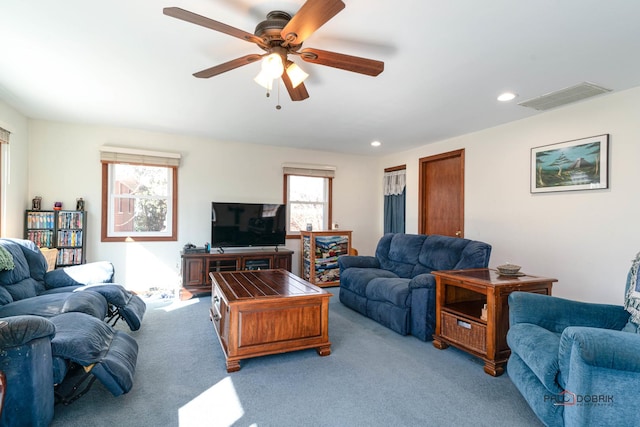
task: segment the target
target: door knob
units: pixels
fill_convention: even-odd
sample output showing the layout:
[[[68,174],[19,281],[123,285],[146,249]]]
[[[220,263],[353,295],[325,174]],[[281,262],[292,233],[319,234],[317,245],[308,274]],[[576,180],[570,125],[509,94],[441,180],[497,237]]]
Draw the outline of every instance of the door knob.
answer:
[[[460,230],[456,231],[455,235],[456,237],[460,237],[462,236],[462,232],[463,231]]]

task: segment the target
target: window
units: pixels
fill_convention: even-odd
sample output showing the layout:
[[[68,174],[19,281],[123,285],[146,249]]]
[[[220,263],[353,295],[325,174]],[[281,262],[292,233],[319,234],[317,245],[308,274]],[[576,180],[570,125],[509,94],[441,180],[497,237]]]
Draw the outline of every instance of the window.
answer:
[[[4,128],[0,127],[0,199],[3,205],[4,206],[5,202],[3,194],[3,191],[5,187],[5,182],[3,178],[5,178],[5,169],[6,165],[4,164],[3,155],[3,151],[6,151],[5,145],[9,146],[10,132]],[[4,230],[3,223],[3,219],[2,214],[4,210],[4,207],[0,210],[0,232]]]
[[[405,233],[406,185],[406,165],[384,169],[384,233]]]
[[[177,241],[177,167],[180,158],[178,154],[153,152],[115,147],[102,147],[101,152],[103,188],[102,201],[102,241],[124,241],[128,239],[139,241]]]
[[[332,222],[332,183],[335,167],[299,167],[284,166],[284,178],[287,213],[287,231],[289,235],[297,234],[302,230],[306,230],[309,223],[313,230],[329,230]]]

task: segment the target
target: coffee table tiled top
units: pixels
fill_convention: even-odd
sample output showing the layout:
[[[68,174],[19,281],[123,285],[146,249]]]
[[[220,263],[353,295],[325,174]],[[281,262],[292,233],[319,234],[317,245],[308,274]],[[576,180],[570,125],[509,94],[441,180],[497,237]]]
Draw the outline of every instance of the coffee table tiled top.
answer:
[[[276,270],[268,270],[236,271],[231,274],[227,273],[211,273],[211,275],[230,302],[235,301],[240,301],[244,299],[269,298],[273,297],[280,298],[328,294],[328,292],[300,278],[285,270],[278,269]]]

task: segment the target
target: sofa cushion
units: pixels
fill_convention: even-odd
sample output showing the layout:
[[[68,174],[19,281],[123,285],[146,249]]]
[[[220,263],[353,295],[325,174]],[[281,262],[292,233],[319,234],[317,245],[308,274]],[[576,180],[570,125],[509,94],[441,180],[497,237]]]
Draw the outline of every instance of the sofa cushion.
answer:
[[[406,308],[410,306],[410,294],[409,283],[411,279],[403,278],[375,278],[370,281],[366,289],[365,296],[370,300],[388,302],[395,306]]]
[[[50,318],[64,312],[82,312],[102,320],[106,317],[108,307],[107,302],[103,296],[95,292],[87,291],[78,293],[61,293],[42,295],[36,297],[19,300],[0,307],[0,317],[16,316],[23,315],[32,315]]]
[[[415,266],[418,262],[420,253],[427,236],[425,235],[401,234],[386,234],[380,241],[376,250],[376,256],[380,262],[381,269],[392,271],[399,277],[406,278],[411,278],[414,274],[414,270]]]
[[[22,251],[18,245],[10,241],[1,238],[0,243],[13,257],[14,267],[13,269],[0,271],[0,285],[4,286],[13,284],[30,277],[29,267],[26,259]]]
[[[348,268],[341,274],[341,285],[358,295],[365,296],[368,283],[372,280],[378,278],[397,278],[398,276],[392,272],[387,270],[374,268]]]
[[[460,238],[454,238],[446,236],[434,235],[429,235],[425,241],[421,251],[419,253],[419,261],[422,266],[428,267],[429,271],[440,270],[450,270],[454,268],[461,258],[461,255],[466,247],[470,242],[469,240]]]
[[[507,335],[507,342],[512,352],[518,355],[537,377],[542,384],[552,393],[559,393],[564,390],[557,382],[557,377],[559,370],[559,362],[558,358],[560,342],[560,335],[546,329],[537,325],[526,323],[518,323],[511,326]]]
[[[9,284],[4,285],[4,287],[11,295],[13,300],[16,301],[34,297],[38,294],[38,289],[40,289],[40,284],[36,281],[30,277],[28,277]]]
[[[462,252],[460,259],[452,269],[484,268],[488,267],[490,257],[492,248],[489,244],[483,242],[471,240],[467,245]]]
[[[47,264],[46,259],[38,247],[33,242],[26,240],[22,240],[19,244],[28,263],[30,276],[38,282],[43,283],[44,275],[47,270]]]
[[[38,273],[38,257],[44,259],[35,245],[32,248],[33,242],[13,239],[0,239],[0,244],[13,258],[14,268],[10,270],[0,271],[0,286],[3,286],[11,295],[14,301],[35,296],[44,289],[44,284],[36,279],[43,275]],[[34,252],[34,248],[39,252]],[[34,263],[33,267],[30,262]]]
[[[0,286],[0,306],[13,302],[13,298],[11,295],[4,287]]]
[[[55,337],[52,340],[52,355],[71,360],[83,366],[88,366],[101,360],[106,354],[114,334],[113,328],[106,323],[84,313],[65,313],[49,319],[55,325],[56,331]]]

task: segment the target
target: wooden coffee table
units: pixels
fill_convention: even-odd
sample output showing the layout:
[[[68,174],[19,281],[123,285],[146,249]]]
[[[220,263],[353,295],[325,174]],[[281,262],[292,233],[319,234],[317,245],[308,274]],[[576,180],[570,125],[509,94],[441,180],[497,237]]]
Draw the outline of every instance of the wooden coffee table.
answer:
[[[240,370],[240,360],[253,357],[305,349],[314,348],[320,356],[326,356],[331,353],[328,335],[328,302],[332,294],[311,284],[283,269],[271,270],[238,271],[226,272],[211,272],[212,292],[212,306],[210,310],[210,316],[226,358],[227,373]]]

